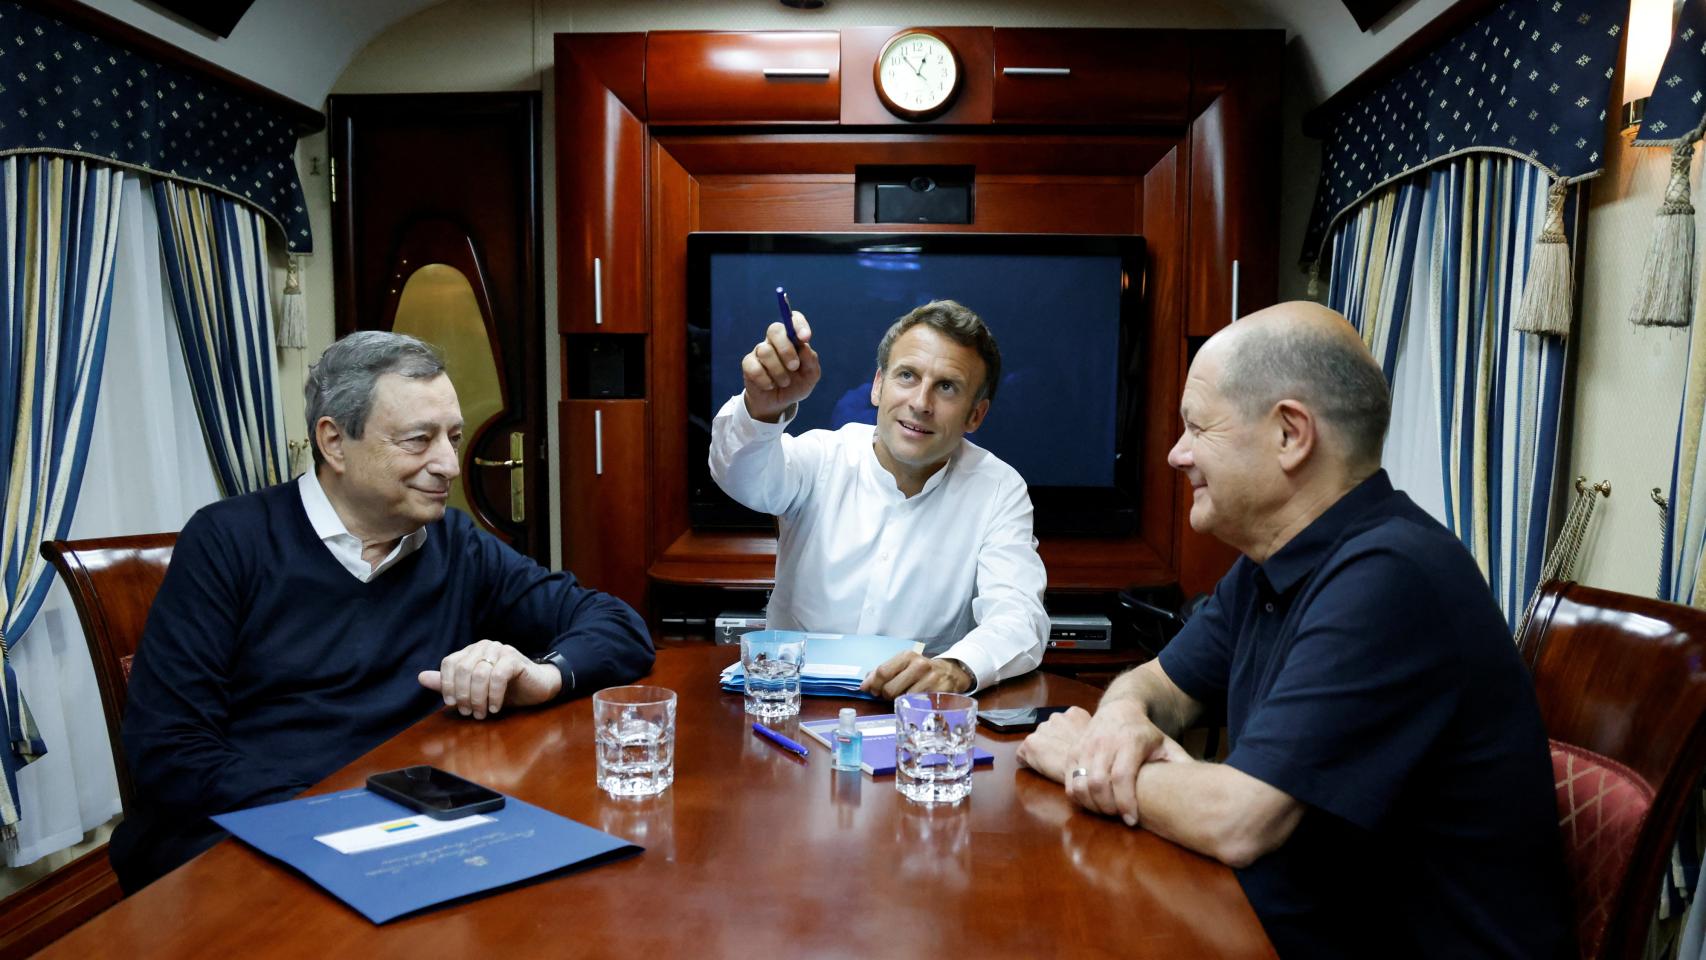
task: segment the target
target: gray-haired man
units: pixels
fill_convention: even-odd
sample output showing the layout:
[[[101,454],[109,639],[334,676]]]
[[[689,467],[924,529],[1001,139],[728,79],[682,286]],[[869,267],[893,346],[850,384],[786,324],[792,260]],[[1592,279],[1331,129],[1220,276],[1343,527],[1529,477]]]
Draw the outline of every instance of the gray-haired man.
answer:
[[[149,619],[131,677],[123,738],[136,788],[135,803],[111,841],[112,861],[126,890],[136,890],[224,837],[207,816],[291,797],[442,705],[475,719],[636,678],[650,669],[654,652],[644,622],[622,601],[579,587],[568,573],[550,573],[445,506],[451,483],[457,478],[463,422],[455,392],[434,349],[411,337],[368,330],[333,343],[312,369],[305,395],[316,468],[295,481],[209,505],[187,522]]]

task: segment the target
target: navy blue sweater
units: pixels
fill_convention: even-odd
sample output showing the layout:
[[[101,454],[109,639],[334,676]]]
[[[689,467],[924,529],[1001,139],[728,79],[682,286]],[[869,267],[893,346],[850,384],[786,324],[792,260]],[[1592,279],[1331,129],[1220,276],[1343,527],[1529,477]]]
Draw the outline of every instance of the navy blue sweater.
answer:
[[[580,587],[569,573],[551,573],[480,529],[457,509],[431,525],[422,547],[367,584],[352,576],[315,535],[294,482],[209,505],[186,523],[147,623],[132,673],[122,735],[137,796],[110,844],[115,868],[126,889],[134,890],[195,855],[224,836],[206,816],[292,797],[443,705],[441,696],[420,686],[417,673],[437,668],[444,657],[484,637],[505,642],[535,656],[554,646],[574,670],[576,695],[634,680],[649,670],[655,656],[647,629],[634,610],[616,598]]]

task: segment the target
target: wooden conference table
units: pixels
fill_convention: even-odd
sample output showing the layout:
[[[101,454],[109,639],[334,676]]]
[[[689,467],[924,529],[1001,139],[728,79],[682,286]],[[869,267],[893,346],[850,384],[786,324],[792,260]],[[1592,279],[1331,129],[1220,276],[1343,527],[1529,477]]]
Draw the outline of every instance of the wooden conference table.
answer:
[[[1014,755],[1022,736],[979,733],[979,744],[995,753],[994,767],[976,771],[972,796],[954,808],[911,805],[894,790],[892,777],[837,774],[815,740],[806,763],[751,734],[740,695],[719,692],[716,672],[739,656],[734,648],[699,644],[661,648],[651,681],[678,692],[676,783],[658,799],[614,800],[595,788],[591,706],[587,698],[479,723],[444,712],[427,718],[317,785],[312,794],[359,787],[369,773],[428,762],[645,847],[637,856],[376,926],[296,873],[230,839],[58,941],[41,956],[444,957],[889,957],[1272,957],[1273,953],[1231,870],[1149,834],[1082,811],[1067,800],[1059,786],[1018,767]],[[1039,673],[984,692],[981,707],[1095,703],[1099,691],[1075,680]],[[871,703],[806,697],[802,715],[823,718],[849,702],[870,713]]]

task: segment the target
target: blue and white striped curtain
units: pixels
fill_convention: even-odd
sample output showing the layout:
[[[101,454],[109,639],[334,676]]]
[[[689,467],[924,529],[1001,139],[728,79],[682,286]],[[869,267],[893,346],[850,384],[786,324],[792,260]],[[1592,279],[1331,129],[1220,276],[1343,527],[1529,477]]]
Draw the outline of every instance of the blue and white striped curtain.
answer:
[[[1513,631],[1538,583],[1550,531],[1567,343],[1561,338],[1517,332],[1512,328],[1527,278],[1529,253],[1543,226],[1548,203],[1548,176],[1534,165],[1506,156],[1472,155],[1430,173],[1430,192],[1438,190],[1434,227],[1435,271],[1430,295],[1439,306],[1441,452],[1448,526],[1467,544],[1484,571]]]
[[[1693,606],[1706,606],[1706,584],[1703,580],[1702,554],[1706,552],[1706,442],[1706,360],[1706,337],[1701,336],[1706,297],[1696,297],[1690,338],[1687,374],[1674,444],[1674,455],[1660,567],[1658,595],[1662,599]]]
[[[153,187],[164,259],[196,406],[223,495],[230,496],[255,491],[288,479],[285,437],[277,380],[277,363],[267,279],[266,222],[253,209],[206,190],[166,180],[156,180]]]
[[[0,269],[5,298],[0,340],[0,457],[5,465],[4,505],[0,513],[0,636],[22,639],[52,584],[38,552],[42,540],[65,537],[70,527],[85,464],[104,358],[119,219],[121,171],[60,156],[14,155],[0,160],[0,222],[4,223],[5,243]],[[4,648],[0,650],[0,689],[9,747],[1,751],[0,839],[11,842],[19,816],[17,770],[45,752]]]
[[[1658,598],[1696,607],[1706,607],[1706,571],[1701,561],[1706,549],[1706,340],[1701,332],[1706,323],[1706,297],[1697,294],[1694,299],[1686,377],[1677,423],[1659,569]],[[1706,956],[1706,907],[1696,894],[1701,866],[1697,839],[1705,795],[1698,804],[1689,808],[1682,822],[1660,893],[1660,916],[1666,918],[1680,913],[1690,904],[1679,958]]]
[[[1329,304],[1352,318],[1383,365],[1395,364],[1398,329],[1412,298],[1425,297],[1431,355],[1410,362],[1431,362],[1437,390],[1440,459],[1444,492],[1443,521],[1471,550],[1514,631],[1538,582],[1549,533],[1566,352],[1564,340],[1512,330],[1527,274],[1529,254],[1547,210],[1548,175],[1524,160],[1497,154],[1472,154],[1454,158],[1384,191],[1359,215],[1345,218],[1333,236],[1334,269]],[[1417,235],[1430,237],[1426,269],[1415,267]]]
[[[1384,371],[1389,388],[1393,384],[1405,316],[1408,311],[1415,271],[1413,255],[1422,223],[1426,197],[1426,180],[1413,177],[1379,193],[1361,208],[1331,238],[1331,270],[1328,303],[1345,316],[1359,332]]]

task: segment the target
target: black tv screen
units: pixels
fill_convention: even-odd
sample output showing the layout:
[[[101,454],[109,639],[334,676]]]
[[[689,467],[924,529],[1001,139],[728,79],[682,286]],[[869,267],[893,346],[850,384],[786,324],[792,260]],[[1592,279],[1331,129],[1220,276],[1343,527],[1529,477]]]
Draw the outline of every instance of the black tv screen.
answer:
[[[740,361],[779,317],[774,290],[785,286],[794,308],[808,317],[825,375],[790,427],[792,433],[876,420],[870,396],[878,342],[894,320],[932,299],[955,299],[979,314],[992,329],[1002,353],[1002,373],[988,417],[970,439],[1013,466],[1030,484],[1039,532],[1127,534],[1135,521],[1140,383],[1137,353],[1143,243],[1139,237],[984,234],[790,234],[696,233],[689,235],[689,444],[691,516],[697,526],[768,526],[771,521],[735,504],[710,480],[707,462],[711,418],[727,399],[742,390]]]

